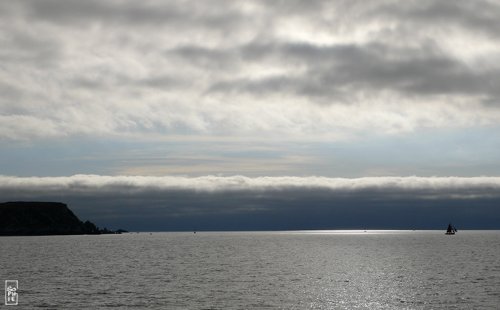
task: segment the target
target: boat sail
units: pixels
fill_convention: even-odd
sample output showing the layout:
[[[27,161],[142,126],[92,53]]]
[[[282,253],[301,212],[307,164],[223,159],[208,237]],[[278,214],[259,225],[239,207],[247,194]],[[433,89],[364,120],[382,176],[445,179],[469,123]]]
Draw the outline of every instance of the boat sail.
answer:
[[[454,235],[457,231],[457,230],[453,225],[452,227],[451,222],[448,226],[447,230],[445,234],[448,235]]]

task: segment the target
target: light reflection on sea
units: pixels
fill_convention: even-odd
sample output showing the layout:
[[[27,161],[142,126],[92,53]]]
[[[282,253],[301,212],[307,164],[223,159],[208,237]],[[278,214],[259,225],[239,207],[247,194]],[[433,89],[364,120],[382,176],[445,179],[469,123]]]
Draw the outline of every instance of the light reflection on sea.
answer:
[[[295,231],[276,232],[276,233],[291,234],[312,234],[316,235],[321,234],[343,234],[347,235],[364,234],[396,234],[413,233],[416,231],[404,230],[299,230]],[[427,230],[428,231],[419,231],[422,232],[432,232]]]
[[[500,231],[460,231],[454,236],[445,236],[443,231],[408,231],[337,230],[329,231],[252,232],[140,233],[118,235],[82,236],[0,237],[0,280],[19,279],[19,308],[93,309],[97,308],[204,309],[444,309],[452,308],[469,309],[500,309]]]

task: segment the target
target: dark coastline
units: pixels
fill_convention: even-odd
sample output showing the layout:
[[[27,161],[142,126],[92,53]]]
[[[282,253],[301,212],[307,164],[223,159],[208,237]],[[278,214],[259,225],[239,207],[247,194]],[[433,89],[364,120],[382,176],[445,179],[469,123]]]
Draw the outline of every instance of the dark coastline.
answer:
[[[115,231],[97,227],[94,223],[87,221],[83,222],[70,210],[66,204],[58,202],[36,202],[16,201],[12,202],[0,203],[0,236],[28,236],[51,235],[79,235],[90,234],[94,235],[105,234],[118,234],[126,231],[120,229]]]

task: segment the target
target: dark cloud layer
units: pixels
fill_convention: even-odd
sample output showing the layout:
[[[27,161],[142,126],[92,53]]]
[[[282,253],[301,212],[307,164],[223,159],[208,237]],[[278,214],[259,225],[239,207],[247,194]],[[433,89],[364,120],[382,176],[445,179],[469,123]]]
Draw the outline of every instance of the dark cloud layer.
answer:
[[[441,228],[451,221],[461,228],[482,229],[500,228],[500,195],[498,191],[500,184],[497,178],[377,178],[345,179],[310,178],[250,178],[238,177],[164,178],[76,176],[68,178],[15,178],[3,177],[0,192],[3,200],[52,200],[66,202],[81,217],[95,221],[99,224],[114,227],[122,227],[133,230],[230,230],[291,229],[361,229],[365,228],[392,229],[420,229]]]
[[[499,198],[485,198],[469,200],[447,198],[428,200],[413,196],[388,199],[372,194],[338,195],[326,190],[316,190],[298,189],[275,192],[271,191],[257,194],[253,192],[199,193],[191,191],[171,191],[145,194],[85,196],[65,195],[61,197],[56,195],[30,196],[30,199],[35,199],[66,202],[82,218],[94,221],[101,225],[116,228],[121,227],[132,230],[147,231],[178,230],[278,230],[315,229],[443,229],[450,220],[462,229],[499,229],[500,217]]]

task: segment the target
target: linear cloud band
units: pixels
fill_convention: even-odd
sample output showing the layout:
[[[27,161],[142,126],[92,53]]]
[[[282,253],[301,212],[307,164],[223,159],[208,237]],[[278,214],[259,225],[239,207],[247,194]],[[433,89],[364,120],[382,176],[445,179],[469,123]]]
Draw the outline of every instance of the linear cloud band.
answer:
[[[126,194],[142,192],[155,192],[185,190],[185,191],[210,192],[245,191],[268,191],[291,190],[295,189],[310,190],[320,189],[334,193],[353,194],[360,192],[376,192],[391,195],[408,192],[421,193],[426,197],[442,198],[455,197],[500,196],[500,177],[374,177],[352,178],[305,177],[259,177],[253,178],[242,176],[221,177],[217,176],[190,177],[172,176],[157,177],[149,176],[111,176],[89,175],[76,175],[67,177],[24,177],[0,176],[0,191],[25,192],[68,193],[74,194],[109,193]]]

